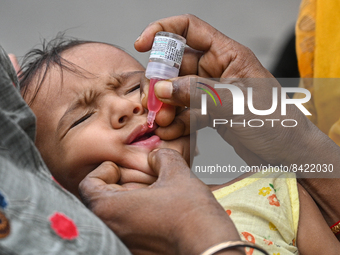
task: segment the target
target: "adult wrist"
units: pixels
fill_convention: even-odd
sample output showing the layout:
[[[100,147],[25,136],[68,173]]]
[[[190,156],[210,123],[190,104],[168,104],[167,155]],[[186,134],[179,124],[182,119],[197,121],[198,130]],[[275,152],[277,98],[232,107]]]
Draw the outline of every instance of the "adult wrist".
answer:
[[[340,148],[333,142],[332,142],[328,136],[321,131],[311,122],[307,119],[304,120],[300,119],[299,122],[299,127],[293,132],[289,133],[290,137],[289,148],[286,149],[287,155],[283,160],[283,165],[290,165],[294,164],[298,167],[302,166],[305,164],[309,165],[326,164],[332,164],[335,170],[339,164],[338,156],[340,152]],[[323,171],[320,177],[317,171],[297,171],[298,177],[306,178],[327,177]]]
[[[194,209],[188,214],[180,219],[177,224],[176,233],[181,233],[177,241],[177,249],[176,254],[191,255],[189,254],[196,255],[202,253],[211,247],[217,244],[228,241],[239,241],[240,237],[233,223],[229,217],[217,202],[212,205],[203,209],[199,207]],[[244,249],[236,248],[226,249],[214,254],[222,254],[239,255],[244,254]],[[196,213],[198,209],[200,212]]]
[[[246,241],[229,241],[225,242],[219,243],[211,247],[202,253],[200,254],[203,255],[210,255],[223,254],[220,252],[225,251],[226,251],[237,248],[251,248],[256,250],[259,251],[265,255],[269,255],[269,254],[266,250],[259,246],[250,242]]]

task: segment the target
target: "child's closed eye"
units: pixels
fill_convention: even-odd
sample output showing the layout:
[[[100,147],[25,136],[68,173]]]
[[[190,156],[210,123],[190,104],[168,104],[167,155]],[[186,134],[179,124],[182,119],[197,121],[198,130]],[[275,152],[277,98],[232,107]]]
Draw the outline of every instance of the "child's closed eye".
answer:
[[[127,94],[135,91],[140,89],[140,84],[137,85],[127,91]]]
[[[72,128],[83,122],[93,115],[94,112],[89,112],[91,113],[88,113],[73,123],[70,128]]]

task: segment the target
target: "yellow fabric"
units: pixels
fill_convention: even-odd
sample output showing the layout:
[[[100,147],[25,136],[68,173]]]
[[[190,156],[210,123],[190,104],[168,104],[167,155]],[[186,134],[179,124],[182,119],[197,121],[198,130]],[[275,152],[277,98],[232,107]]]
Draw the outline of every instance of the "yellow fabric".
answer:
[[[306,78],[312,78],[313,76],[314,57],[315,37],[315,25],[316,5],[315,1],[311,0],[303,0],[301,3],[299,16],[296,25],[296,49],[298,60],[298,65],[301,77]]]
[[[215,191],[213,193],[216,198],[230,216],[234,223],[242,239],[255,243],[261,246],[271,254],[299,254],[295,243],[297,232],[299,213],[299,203],[296,179],[294,174],[280,174],[274,173],[268,174],[264,177],[262,173],[257,174]],[[263,254],[252,249],[246,248],[246,254],[249,255]]]
[[[316,8],[317,12],[316,17],[316,32],[315,63],[315,78],[329,78],[340,77],[340,49],[339,45],[340,41],[340,19],[339,15],[340,9],[340,2],[332,0],[318,0],[316,4]]]
[[[305,106],[312,114],[310,120],[339,145],[340,145],[340,82],[336,79],[321,79],[324,78],[340,78],[340,19],[339,15],[340,9],[340,2],[332,0],[303,0],[300,7],[300,12],[296,26],[296,43],[298,62],[300,74],[302,78],[301,86],[310,90],[312,98]]]

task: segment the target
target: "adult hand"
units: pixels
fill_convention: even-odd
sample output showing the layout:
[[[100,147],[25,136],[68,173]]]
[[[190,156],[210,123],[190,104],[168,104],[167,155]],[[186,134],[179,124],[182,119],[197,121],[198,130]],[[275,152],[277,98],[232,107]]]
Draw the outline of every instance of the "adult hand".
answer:
[[[190,177],[190,170],[180,154],[170,149],[162,149],[149,153],[149,163],[152,168],[159,176],[158,180],[149,187],[136,190],[129,190],[117,184],[119,168],[113,164],[105,170],[94,170],[79,184],[80,192],[85,204],[115,232],[127,246],[133,254],[199,254],[211,246],[223,241],[239,239],[239,235],[229,217],[215,199],[207,186],[197,179]],[[243,254],[240,250],[229,250],[224,254]]]
[[[260,63],[250,49],[229,38],[205,22],[193,15],[188,14],[186,15],[176,16],[163,19],[154,22],[149,25],[135,42],[135,47],[137,51],[144,52],[150,50],[152,45],[155,34],[160,31],[165,31],[175,33],[181,35],[187,39],[187,45],[192,48],[186,48],[183,59],[180,71],[180,76],[189,75],[197,75],[201,77],[212,78],[239,77],[237,78],[248,77],[273,77]],[[156,122],[161,128],[158,130],[159,136],[170,131],[163,131],[162,127],[168,126],[175,115],[175,108],[164,103],[161,109],[156,116]],[[148,86],[142,88],[144,100],[142,100],[144,107],[147,107],[147,102]],[[174,139],[170,136],[164,136],[163,139]]]
[[[239,78],[246,77],[273,77],[260,63],[250,49],[229,38],[205,22],[193,15],[188,14],[186,15],[176,16],[163,19],[154,22],[149,25],[135,42],[135,47],[137,51],[144,52],[150,50],[152,45],[155,34],[160,31],[165,31],[175,33],[181,35],[187,39],[187,45],[192,48],[186,51],[183,58],[180,75],[196,74],[202,77],[216,78],[221,77],[235,77]]]
[[[233,146],[238,154],[250,165],[257,165],[269,163],[273,165],[277,164],[302,166],[326,164],[334,167],[335,178],[340,176],[338,175],[340,148],[308,120],[304,114],[294,105],[288,105],[286,115],[282,115],[279,100],[277,110],[270,115],[266,116],[255,115],[250,112],[246,102],[244,116],[232,116],[232,109],[233,98],[228,90],[224,89],[217,91],[223,100],[223,106],[216,107],[208,100],[208,114],[203,117],[198,109],[201,95],[199,88],[190,91],[190,79],[186,77],[174,79],[170,82],[158,82],[155,87],[155,95],[166,104],[191,107],[183,111],[174,118],[167,112],[160,112],[155,121],[162,127],[157,130],[157,134],[164,139],[170,139],[190,133],[189,122],[189,115],[193,116],[190,124],[199,127],[212,125],[212,119],[223,113],[225,119],[240,122],[246,121],[245,127],[238,125],[231,126],[219,125],[217,129],[223,138]],[[229,78],[236,78],[236,80],[221,83],[231,83],[241,89],[246,99],[248,87],[252,87],[253,104],[255,109],[264,110],[270,109],[272,104],[272,89],[277,88],[280,92],[280,85],[260,63],[249,49],[239,44],[221,33],[203,21],[192,15],[184,15],[164,19],[151,23],[144,31],[135,43],[135,48],[140,51],[146,51],[150,49],[155,33],[162,30],[179,34],[187,38],[187,44],[195,50],[185,55],[181,70],[182,75],[197,75],[202,77]],[[340,219],[340,205],[335,201],[340,188],[336,183],[338,179],[313,179],[309,178],[299,180],[317,202],[327,220],[331,225]],[[293,119],[298,123],[296,128],[284,128],[280,123],[282,119]],[[249,127],[247,122],[252,119],[260,119],[264,121],[266,126],[259,128]],[[298,174],[303,177],[317,177],[316,173]],[[147,90],[144,90],[143,104],[146,108]],[[161,122],[165,119],[172,124],[166,127]],[[331,177],[329,173],[323,173],[318,177]],[[213,86],[216,82],[202,81]],[[273,122],[265,119],[281,120]]]
[[[234,79],[227,81],[238,87],[247,99],[247,88],[252,86],[255,109],[271,109],[272,88],[277,88],[280,92],[280,85],[273,77],[261,64],[249,49],[226,36],[205,22],[192,15],[183,15],[159,20],[150,24],[135,43],[135,48],[140,51],[150,50],[154,36],[159,31],[165,31],[179,34],[187,38],[187,45],[193,48],[184,55],[181,70],[181,75],[196,75],[207,78],[216,77],[221,83],[223,78]],[[172,79],[172,83],[162,81],[157,83],[155,87],[155,95],[168,106],[167,111],[161,110],[155,118],[160,127],[155,131],[161,138],[170,140],[182,135],[187,135],[190,131],[189,125],[199,128],[213,125],[212,120],[215,118],[224,119],[240,122],[247,121],[251,119],[283,119],[279,108],[269,116],[256,116],[250,112],[245,102],[245,115],[233,116],[233,99],[230,91],[225,89],[217,90],[223,101],[223,107],[215,107],[212,102],[208,100],[208,115],[202,116],[200,112],[201,90],[196,89],[197,82],[190,76],[180,78]],[[305,135],[305,128],[299,128],[297,132],[291,132],[287,137],[287,131],[277,121],[273,129],[273,122],[267,122],[263,128],[252,128],[235,125],[231,127],[227,125],[218,125],[218,131],[224,139],[230,143],[246,162],[251,165],[267,163],[275,164],[284,163],[291,151],[286,149],[296,138]],[[303,114],[295,107],[289,107],[287,115],[291,119],[296,119],[301,127],[311,129],[311,125]],[[175,114],[171,114],[168,105],[191,107],[183,111],[174,118]],[[144,95],[142,99],[143,105],[147,107],[147,88],[143,88]],[[214,86],[214,81],[199,81]],[[190,125],[189,115],[193,116]],[[277,148],[273,148],[273,143],[277,144]],[[296,153],[296,159],[300,153]]]

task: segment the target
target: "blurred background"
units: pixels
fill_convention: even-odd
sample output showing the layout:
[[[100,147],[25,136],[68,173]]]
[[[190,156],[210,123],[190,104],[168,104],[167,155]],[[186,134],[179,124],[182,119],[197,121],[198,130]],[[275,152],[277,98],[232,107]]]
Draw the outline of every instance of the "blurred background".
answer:
[[[60,31],[67,31],[68,35],[83,39],[95,40],[117,44],[123,47],[144,65],[148,59],[148,53],[143,54],[136,52],[133,46],[134,41],[149,23],[158,19],[170,16],[188,13],[194,14],[235,40],[249,47],[257,56],[267,69],[272,70],[277,63],[278,58],[284,46],[293,32],[299,8],[300,0],[210,0],[126,0],[122,1],[112,0],[70,0],[66,1],[46,0],[1,0],[0,5],[0,43],[5,50],[16,55],[20,58],[31,48],[40,43],[42,39],[51,39]]]
[[[135,40],[150,22],[169,16],[191,13],[207,22],[228,36],[250,48],[260,60],[263,65],[277,77],[297,77],[296,60],[294,44],[294,26],[299,10],[300,0],[203,0],[126,0],[122,1],[108,0],[70,0],[66,1],[38,0],[1,0],[0,5],[0,43],[7,52],[15,54],[20,59],[30,49],[40,44],[43,39],[52,39],[59,31],[66,31],[67,35],[83,39],[101,41],[120,45],[144,65],[148,62],[149,53],[139,53],[132,47]],[[198,136],[198,146],[199,156],[195,158],[194,164],[199,165],[207,159],[201,156],[212,150],[209,146],[202,146],[210,143],[217,144],[218,149],[214,155],[218,159],[227,157],[228,161],[233,165],[245,164],[234,152],[233,149],[221,141],[220,137],[210,129],[203,129]],[[218,179],[204,179],[208,183],[220,183],[226,180]]]

